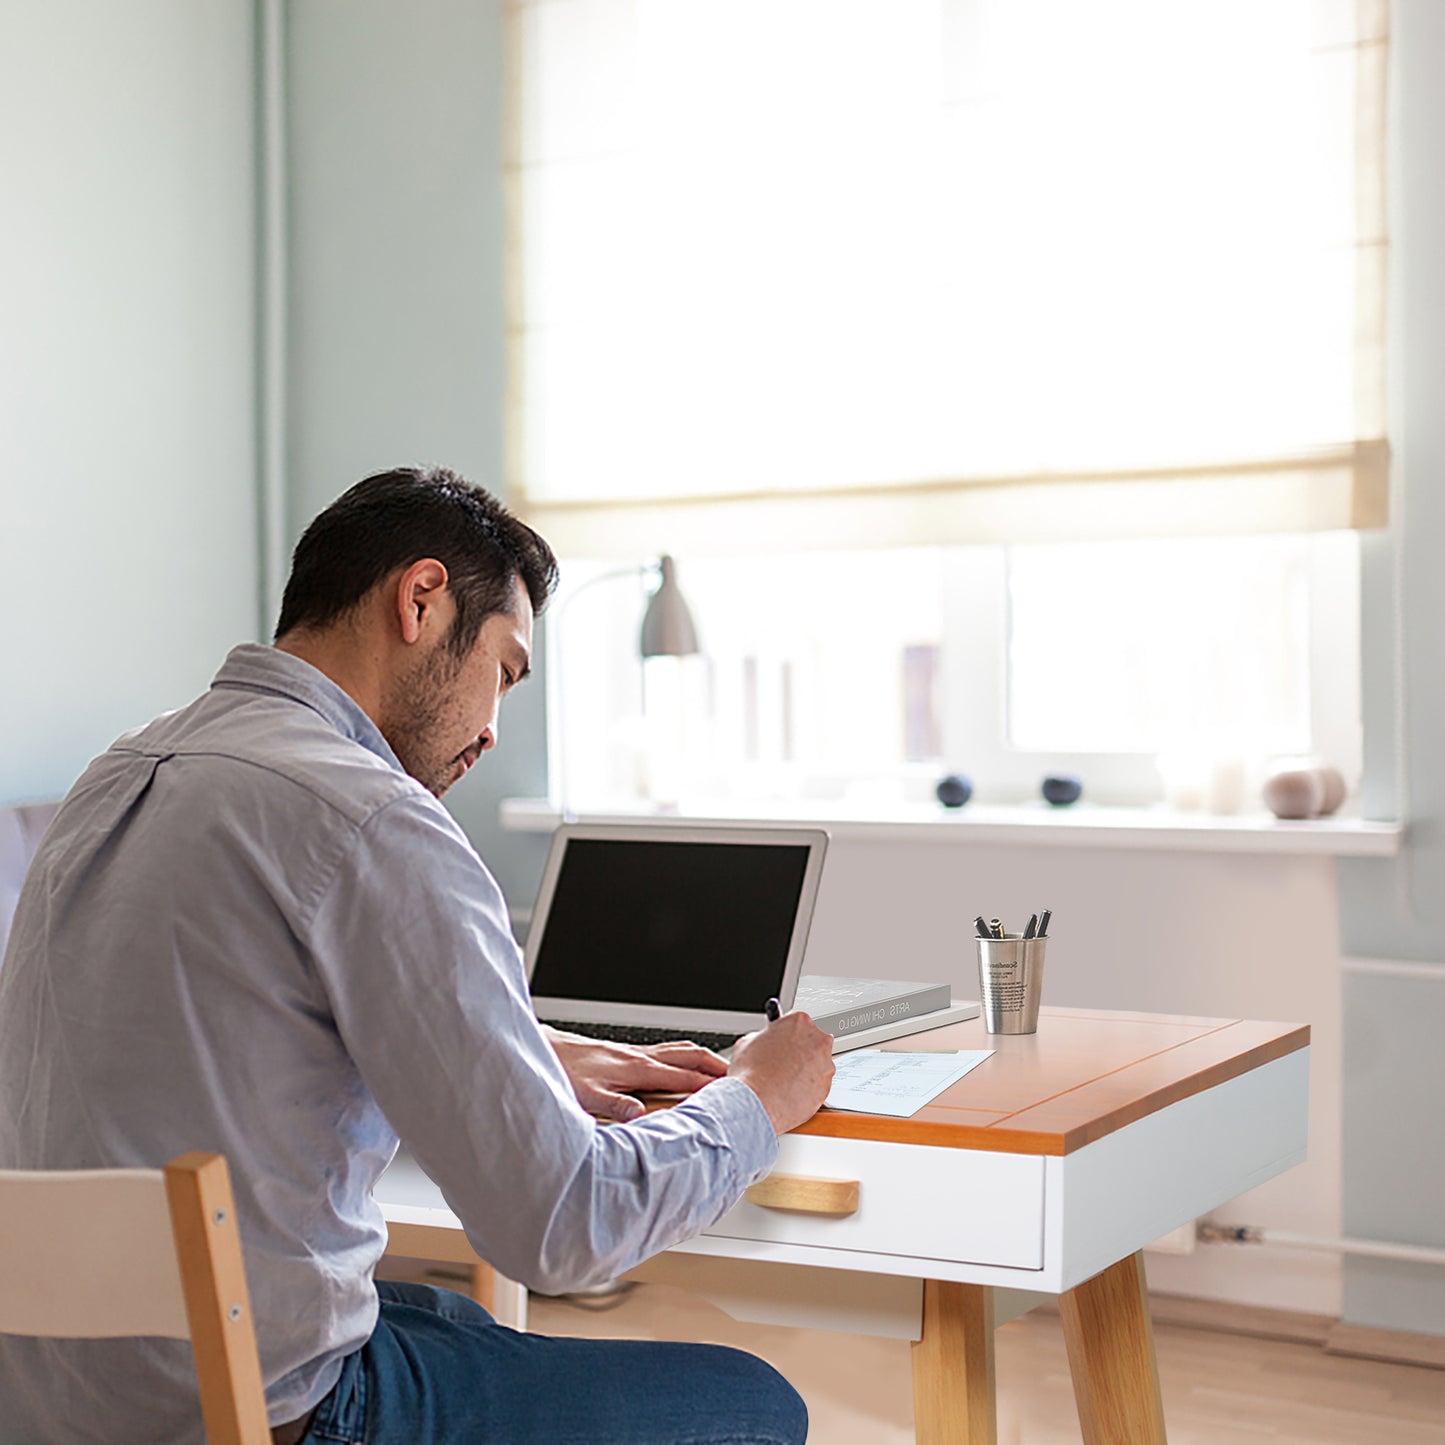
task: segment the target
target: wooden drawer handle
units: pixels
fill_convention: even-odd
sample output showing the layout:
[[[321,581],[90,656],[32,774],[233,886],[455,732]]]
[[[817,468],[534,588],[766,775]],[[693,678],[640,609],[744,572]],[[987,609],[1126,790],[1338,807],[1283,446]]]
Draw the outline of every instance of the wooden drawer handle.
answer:
[[[745,1199],[753,1204],[769,1208],[830,1216],[844,1216],[856,1212],[859,1206],[860,1184],[858,1180],[772,1174],[745,1190]]]

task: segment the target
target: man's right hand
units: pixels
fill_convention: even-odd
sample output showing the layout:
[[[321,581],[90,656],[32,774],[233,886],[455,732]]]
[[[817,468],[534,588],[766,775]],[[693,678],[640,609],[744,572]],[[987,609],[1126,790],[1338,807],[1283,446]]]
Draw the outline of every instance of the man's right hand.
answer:
[[[795,1012],[788,1013],[761,1030],[745,1037],[734,1046],[728,1075],[746,1083],[761,1100],[776,1133],[780,1135],[811,1118],[826,1098],[834,1073],[831,1036],[817,1027],[807,1013]]]

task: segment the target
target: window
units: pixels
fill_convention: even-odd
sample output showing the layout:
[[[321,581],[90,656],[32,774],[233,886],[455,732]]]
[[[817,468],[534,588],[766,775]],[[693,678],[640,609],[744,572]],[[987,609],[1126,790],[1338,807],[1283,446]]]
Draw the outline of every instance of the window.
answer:
[[[1384,523],[1382,136],[1386,6],[1337,0],[1155,4],[1129,0],[521,0],[512,7],[508,477],[511,496],[568,560],[677,553],[706,637],[708,660],[650,668],[648,724],[626,650],[596,677],[563,681],[565,696],[607,704],[621,752],[588,773],[599,730],[566,750],[575,779],[608,794],[722,788],[736,794],[921,787],[953,764],[1015,795],[1047,759],[1100,780],[1092,796],[1159,797],[1156,760],[1324,751],[1349,772],[1358,759],[1357,665],[1320,638],[1353,627],[1352,529]],[[667,709],[692,724],[653,726]]]
[[[1360,763],[1357,609],[1359,552],[1351,533],[1306,537],[859,551],[692,560],[680,572],[705,649],[700,657],[641,660],[634,649],[645,593],[636,576],[593,584],[607,564],[570,565],[549,636],[554,761],[559,803],[600,810],[643,799],[665,804],[755,801],[849,801],[868,806],[928,800],[944,772],[965,773],[984,803],[1035,800],[1045,774],[1080,774],[1090,800],[1109,803],[1204,802],[1221,769],[1252,797],[1272,760],[1318,754],[1357,781]]]

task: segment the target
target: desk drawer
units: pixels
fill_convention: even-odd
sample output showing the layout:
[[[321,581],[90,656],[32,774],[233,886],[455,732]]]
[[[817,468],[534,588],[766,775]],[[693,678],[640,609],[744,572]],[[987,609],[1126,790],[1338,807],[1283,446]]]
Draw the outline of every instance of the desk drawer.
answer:
[[[845,1215],[817,1214],[765,1207],[744,1200],[705,1233],[715,1236],[1028,1269],[1043,1268],[1044,1160],[1039,1157],[876,1142],[790,1135],[783,1138],[774,1174],[859,1182],[857,1211]]]

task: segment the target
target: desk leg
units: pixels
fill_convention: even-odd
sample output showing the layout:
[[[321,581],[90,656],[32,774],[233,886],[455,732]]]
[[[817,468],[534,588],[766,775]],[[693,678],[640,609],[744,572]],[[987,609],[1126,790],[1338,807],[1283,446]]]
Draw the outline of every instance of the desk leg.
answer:
[[[1060,1307],[1084,1445],[1165,1445],[1166,1436],[1141,1252],[1135,1253],[1060,1297]]]
[[[479,1260],[470,1266],[470,1291],[472,1299],[490,1313],[495,1314],[495,1278],[493,1268],[488,1264]]]
[[[997,1445],[995,1396],[992,1288],[981,1286],[929,1280],[924,1282],[922,1338],[912,1345],[912,1370],[915,1408],[915,1438],[919,1445]]]

